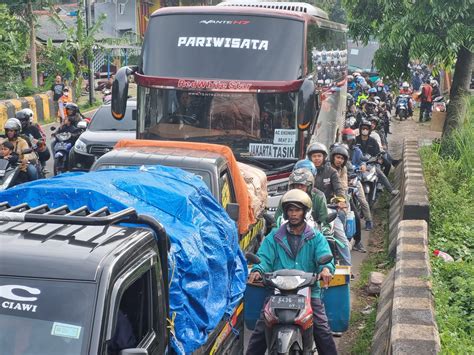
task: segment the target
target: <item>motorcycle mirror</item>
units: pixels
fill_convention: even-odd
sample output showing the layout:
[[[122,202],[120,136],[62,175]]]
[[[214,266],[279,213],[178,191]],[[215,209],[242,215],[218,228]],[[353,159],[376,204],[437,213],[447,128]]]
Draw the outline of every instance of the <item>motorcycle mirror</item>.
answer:
[[[33,152],[34,151],[30,148],[28,148],[23,150],[22,149],[22,154],[29,154]]]
[[[318,264],[323,265],[329,263],[333,258],[334,257],[330,254],[328,254],[323,256],[318,259]]]
[[[260,264],[261,261],[259,257],[256,255],[252,253],[246,253],[245,255],[248,262],[252,263],[253,264]]]
[[[327,223],[331,223],[332,222],[336,219],[338,215],[337,212],[333,212],[329,214],[328,213],[327,222]]]
[[[50,128],[51,131],[55,131],[56,129],[56,127],[52,126]]]
[[[88,128],[87,127],[87,121],[83,120],[77,123],[77,128],[84,129]]]

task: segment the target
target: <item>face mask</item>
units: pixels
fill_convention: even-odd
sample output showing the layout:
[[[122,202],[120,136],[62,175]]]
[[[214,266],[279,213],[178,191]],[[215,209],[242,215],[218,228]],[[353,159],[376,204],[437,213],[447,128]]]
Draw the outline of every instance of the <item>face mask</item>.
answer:
[[[361,131],[362,135],[368,135],[369,134],[369,130],[365,129],[364,129],[362,130]]]

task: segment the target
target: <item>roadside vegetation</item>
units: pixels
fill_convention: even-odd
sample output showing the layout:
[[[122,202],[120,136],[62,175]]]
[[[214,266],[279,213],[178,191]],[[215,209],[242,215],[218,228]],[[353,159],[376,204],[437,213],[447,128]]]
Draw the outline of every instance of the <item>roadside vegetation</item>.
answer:
[[[463,126],[444,139],[421,151],[425,178],[429,192],[430,206],[430,225],[429,246],[431,252],[438,249],[448,253],[454,258],[455,262],[445,262],[440,258],[431,257],[433,291],[435,299],[436,317],[440,335],[443,353],[463,354],[474,353],[474,227],[473,199],[474,190],[474,100],[472,96],[467,105],[468,109],[461,119]]]

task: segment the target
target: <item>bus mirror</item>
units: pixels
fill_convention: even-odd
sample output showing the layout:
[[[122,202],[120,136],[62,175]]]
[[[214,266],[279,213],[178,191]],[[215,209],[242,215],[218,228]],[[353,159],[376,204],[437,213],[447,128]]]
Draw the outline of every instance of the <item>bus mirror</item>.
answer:
[[[129,67],[123,67],[118,70],[115,76],[112,87],[112,97],[111,110],[112,115],[115,119],[120,120],[124,117],[126,110],[128,95],[128,77],[135,71]]]
[[[302,109],[300,109],[298,115],[298,128],[303,131],[309,129],[316,113],[315,108],[315,95],[315,87],[314,82],[310,79],[305,79],[305,80],[300,88],[298,95],[298,107]]]

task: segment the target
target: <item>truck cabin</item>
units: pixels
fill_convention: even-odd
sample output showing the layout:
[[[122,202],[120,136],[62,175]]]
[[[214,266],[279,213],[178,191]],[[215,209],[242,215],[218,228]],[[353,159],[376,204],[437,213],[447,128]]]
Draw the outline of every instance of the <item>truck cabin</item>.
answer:
[[[47,205],[30,208],[27,204],[11,207],[4,202],[1,209],[0,240],[0,347],[2,353],[23,355],[36,354],[119,354],[123,348],[144,348],[151,354],[164,354],[168,339],[166,321],[168,309],[167,271],[162,275],[163,266],[167,267],[166,250],[160,253],[159,243],[149,229],[117,226],[116,222],[138,220],[133,208],[112,214],[105,208],[92,213],[85,207],[72,211],[66,206],[51,210]],[[16,221],[7,222],[6,213]],[[165,255],[163,265],[159,254]]]
[[[159,147],[134,147],[132,148],[121,148],[112,150],[101,157],[95,162],[91,169],[93,171],[109,168],[113,168],[129,166],[138,166],[161,165],[180,168],[198,176],[203,180],[215,198],[227,211],[234,220],[238,219],[238,213],[232,210],[237,203],[232,177],[225,157],[218,153],[207,151],[199,151],[190,149]]]

